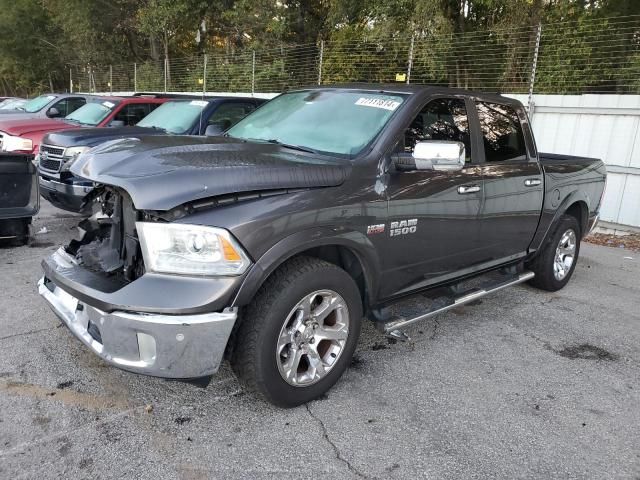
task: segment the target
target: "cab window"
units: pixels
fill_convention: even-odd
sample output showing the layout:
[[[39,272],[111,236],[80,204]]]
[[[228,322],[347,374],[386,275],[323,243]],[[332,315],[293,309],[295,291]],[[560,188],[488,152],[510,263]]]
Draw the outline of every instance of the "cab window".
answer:
[[[60,113],[59,117],[64,117],[72,113],[86,103],[86,100],[83,98],[65,98],[53,105]]]
[[[255,109],[255,105],[251,103],[235,102],[231,103],[226,103],[219,106],[214,112],[208,120],[207,125],[214,125],[218,127],[222,130],[226,130],[235,124]]]
[[[126,127],[135,125],[148,115],[152,109],[151,106],[156,107],[155,103],[153,105],[141,103],[139,104],[130,104],[123,106],[113,119],[116,121],[122,121]]]
[[[471,153],[471,146],[469,124],[465,102],[463,99],[453,98],[439,98],[429,102],[413,120],[409,127],[404,131],[404,145],[403,152],[408,153],[413,153],[415,146],[418,142],[434,140],[462,142],[465,146],[466,161],[470,163]]]
[[[486,162],[490,163],[510,161],[527,161],[526,148],[522,127],[516,111],[512,106],[483,102],[476,103],[483,140]]]

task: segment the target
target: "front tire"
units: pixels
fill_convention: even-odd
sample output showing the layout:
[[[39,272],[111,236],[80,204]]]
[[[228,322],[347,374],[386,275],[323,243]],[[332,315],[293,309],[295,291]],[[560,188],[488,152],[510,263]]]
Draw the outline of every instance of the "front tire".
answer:
[[[362,314],[362,304],[359,291],[354,281],[345,271],[333,264],[312,257],[296,257],[277,269],[259,290],[250,305],[246,308],[236,336],[230,363],[241,382],[251,390],[258,392],[270,402],[281,407],[292,407],[305,403],[321,396],[332,387],[349,365],[359,337]]]
[[[553,232],[529,267],[536,275],[529,283],[538,288],[548,291],[557,291],[564,287],[570,279],[575,269],[579,254],[580,247],[581,231],[578,221],[575,217],[568,215],[563,215],[559,220]]]

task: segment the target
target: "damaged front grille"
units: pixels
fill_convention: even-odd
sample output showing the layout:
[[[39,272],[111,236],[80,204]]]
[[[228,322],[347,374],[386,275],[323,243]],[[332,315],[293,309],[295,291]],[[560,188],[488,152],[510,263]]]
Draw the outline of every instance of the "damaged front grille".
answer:
[[[99,187],[98,194],[102,212],[80,222],[79,227],[82,234],[80,240],[73,240],[66,248],[67,252],[75,257],[79,264],[94,272],[120,276],[127,281],[133,281],[144,273],[144,266],[135,224],[141,217],[141,213],[136,210],[130,197],[126,192],[112,187]]]

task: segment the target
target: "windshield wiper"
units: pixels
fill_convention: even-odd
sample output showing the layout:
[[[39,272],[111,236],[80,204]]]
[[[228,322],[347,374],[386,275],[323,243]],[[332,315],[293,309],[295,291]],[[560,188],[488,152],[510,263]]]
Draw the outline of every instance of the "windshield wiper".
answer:
[[[169,133],[167,129],[158,126],[152,125],[148,125],[150,126],[142,126],[142,128],[149,128],[154,130],[158,130],[162,131],[166,133]]]
[[[283,147],[300,151],[308,153],[312,153],[317,154],[318,152],[317,150],[307,147],[303,146],[284,143],[280,141],[277,139],[268,139],[270,140],[265,140],[269,143],[276,144]]]

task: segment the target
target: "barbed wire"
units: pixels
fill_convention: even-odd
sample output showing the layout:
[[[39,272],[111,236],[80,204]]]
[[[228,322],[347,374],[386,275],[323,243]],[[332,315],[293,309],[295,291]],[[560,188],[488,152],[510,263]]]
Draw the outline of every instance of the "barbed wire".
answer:
[[[402,36],[397,34],[386,36],[371,32],[358,38],[325,40],[317,44],[284,45],[259,49],[238,49],[232,52],[211,52],[199,56],[114,65],[72,66],[68,72],[68,89],[74,91],[97,92],[152,91],[190,92],[278,92],[307,85],[352,82],[393,82],[424,83],[467,88],[482,91],[500,91],[514,93],[640,93],[640,15],[632,16],[555,22],[533,26],[438,34],[423,32]]]

